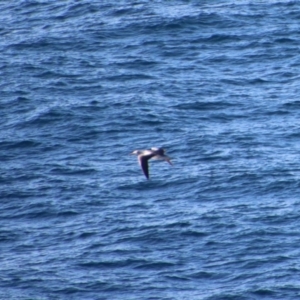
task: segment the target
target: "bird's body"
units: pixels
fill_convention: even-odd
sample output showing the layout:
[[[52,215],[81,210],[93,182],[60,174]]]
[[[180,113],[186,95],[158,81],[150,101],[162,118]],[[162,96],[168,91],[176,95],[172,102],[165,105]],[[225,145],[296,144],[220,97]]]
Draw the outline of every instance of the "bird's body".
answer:
[[[164,160],[168,162],[168,163],[172,165],[172,164],[169,157],[164,154],[164,149],[160,148],[150,148],[152,149],[142,150],[136,150],[132,152],[133,155],[137,155],[138,159],[138,161],[147,179],[149,179],[149,170],[148,161],[149,159]]]

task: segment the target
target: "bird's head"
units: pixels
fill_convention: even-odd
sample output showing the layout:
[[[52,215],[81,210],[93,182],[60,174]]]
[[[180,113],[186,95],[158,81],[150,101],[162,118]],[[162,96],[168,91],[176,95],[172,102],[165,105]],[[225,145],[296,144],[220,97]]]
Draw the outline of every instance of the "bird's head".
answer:
[[[137,155],[141,154],[141,151],[139,150],[135,150],[131,153],[129,154],[133,155]]]

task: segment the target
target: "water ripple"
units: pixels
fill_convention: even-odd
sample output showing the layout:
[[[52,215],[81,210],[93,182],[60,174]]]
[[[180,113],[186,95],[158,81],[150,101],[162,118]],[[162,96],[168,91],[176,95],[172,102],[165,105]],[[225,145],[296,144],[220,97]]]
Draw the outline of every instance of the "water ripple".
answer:
[[[294,1],[249,2],[245,1],[197,2],[129,1],[67,1],[38,2],[21,1],[1,3],[0,30],[2,36],[0,65],[2,98],[0,105],[2,111],[0,141],[2,164],[0,169],[1,221],[0,240],[2,244],[0,274],[0,299],[260,299],[296,299],[300,296],[297,280],[299,249],[299,151],[298,50],[299,4]],[[163,162],[150,162],[151,180],[146,180],[135,157],[128,155],[135,149],[155,147],[164,147],[174,163],[172,168]]]

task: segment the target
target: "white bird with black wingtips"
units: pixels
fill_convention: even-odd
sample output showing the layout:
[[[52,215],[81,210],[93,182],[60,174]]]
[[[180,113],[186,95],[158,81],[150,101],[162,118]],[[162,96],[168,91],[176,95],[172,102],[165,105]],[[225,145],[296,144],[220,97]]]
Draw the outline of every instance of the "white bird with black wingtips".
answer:
[[[137,155],[138,159],[138,161],[147,179],[149,179],[149,171],[148,160],[150,159],[163,160],[167,161],[171,166],[172,164],[172,163],[169,157],[164,154],[164,149],[162,148],[154,148],[154,147],[149,150],[135,150],[130,154],[135,155]]]

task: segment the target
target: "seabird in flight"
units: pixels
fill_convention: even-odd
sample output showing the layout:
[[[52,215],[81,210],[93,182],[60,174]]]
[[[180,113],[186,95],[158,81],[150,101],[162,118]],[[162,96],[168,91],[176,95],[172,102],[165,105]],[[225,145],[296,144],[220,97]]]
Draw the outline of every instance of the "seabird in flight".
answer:
[[[164,149],[160,148],[152,148],[149,150],[135,150],[130,154],[135,155],[137,155],[138,159],[138,161],[147,179],[149,179],[149,173],[148,160],[150,159],[163,160],[167,161],[171,166],[172,164],[172,162],[171,162],[169,157],[164,154]]]

